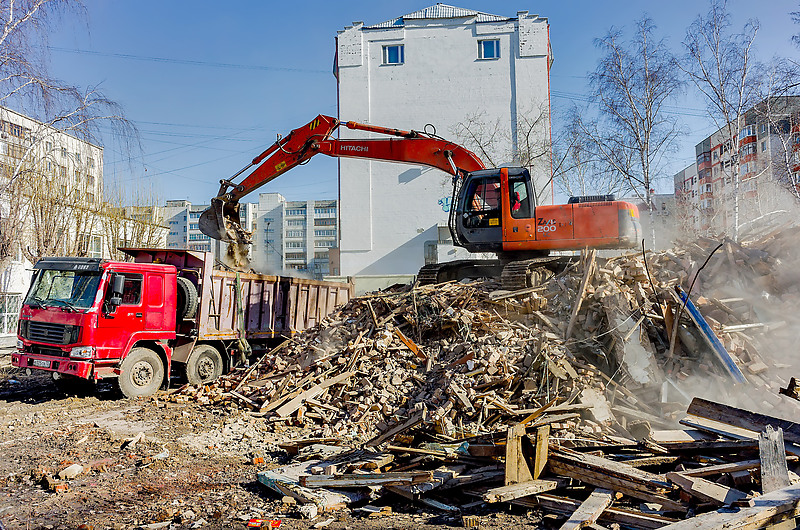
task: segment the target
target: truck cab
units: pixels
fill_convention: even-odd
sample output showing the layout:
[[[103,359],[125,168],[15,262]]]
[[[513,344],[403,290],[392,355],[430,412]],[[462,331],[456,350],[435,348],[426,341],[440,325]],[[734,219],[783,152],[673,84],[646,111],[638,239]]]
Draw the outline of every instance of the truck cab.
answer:
[[[160,264],[115,262],[97,258],[45,258],[36,263],[32,283],[21,309],[18,330],[17,352],[12,355],[12,364],[18,367],[51,371],[56,379],[67,380],[76,378],[94,380],[110,377],[118,377],[125,368],[132,374],[128,383],[141,388],[126,388],[119,381],[124,393],[147,395],[165,384],[169,369],[171,354],[170,342],[176,337],[176,266]],[[137,359],[129,360],[133,353]]]

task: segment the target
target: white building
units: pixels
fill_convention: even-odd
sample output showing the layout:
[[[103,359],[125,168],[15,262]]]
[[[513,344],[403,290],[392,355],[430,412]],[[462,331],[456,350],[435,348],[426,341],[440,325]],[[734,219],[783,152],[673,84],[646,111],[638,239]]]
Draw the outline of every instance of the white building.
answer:
[[[283,272],[308,274],[318,279],[331,274],[335,275],[339,272],[331,269],[329,251],[337,245],[338,235],[338,200],[288,201],[279,193],[260,193],[259,198],[257,220],[254,226],[251,259],[254,268],[262,272],[274,274]]]
[[[545,146],[548,154],[539,165],[531,169],[541,203],[551,203],[549,143],[550,134],[549,69],[551,62],[548,19],[522,11],[511,17],[490,14],[439,4],[369,27],[358,21],[338,33],[336,57],[340,119],[396,128],[419,130],[432,123],[440,136],[455,140],[459,126],[469,122],[496,128],[507,141],[488,148],[499,165],[515,165],[525,122],[538,116],[535,139]],[[424,263],[425,242],[440,240],[440,226],[446,225],[451,194],[450,175],[425,167],[351,159],[339,159],[340,210],[340,274],[349,276],[414,274]],[[340,129],[341,138],[363,137],[363,133]]]

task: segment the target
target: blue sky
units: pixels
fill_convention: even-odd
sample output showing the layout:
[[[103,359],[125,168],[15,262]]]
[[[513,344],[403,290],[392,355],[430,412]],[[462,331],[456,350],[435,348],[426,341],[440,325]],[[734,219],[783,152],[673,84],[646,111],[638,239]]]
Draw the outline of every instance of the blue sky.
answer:
[[[131,1],[86,0],[87,20],[63,20],[50,40],[52,73],[65,82],[82,87],[97,86],[108,97],[122,104],[125,114],[139,129],[143,150],[132,152],[133,159],[108,143],[105,152],[105,178],[156,189],[160,199],[186,199],[202,204],[217,192],[219,179],[229,177],[275,140],[277,134],[285,134],[319,114],[337,115],[336,84],[332,72],[335,33],[356,20],[372,25],[434,4],[434,0],[381,2],[360,0],[279,2],[247,1],[222,3],[203,0]],[[551,74],[553,114],[585,99],[587,73],[595,68],[598,55],[592,40],[605,34],[611,26],[626,28],[645,12],[655,20],[660,32],[677,50],[690,22],[707,7],[706,2],[683,0],[657,3],[626,1],[553,1],[523,2],[466,0],[449,4],[510,17],[523,10],[549,18],[555,60]],[[789,40],[800,27],[792,23],[788,13],[800,9],[797,1],[775,0],[760,2],[732,0],[729,4],[736,28],[755,15],[761,23],[756,52],[764,60],[776,55],[800,58],[800,52]],[[336,160],[320,156],[274,181],[259,191],[278,191],[291,200],[336,198],[337,192]],[[704,103],[687,94],[673,109],[685,122],[689,133],[671,162],[671,169],[680,170],[694,159],[694,144],[713,131],[704,116]]]

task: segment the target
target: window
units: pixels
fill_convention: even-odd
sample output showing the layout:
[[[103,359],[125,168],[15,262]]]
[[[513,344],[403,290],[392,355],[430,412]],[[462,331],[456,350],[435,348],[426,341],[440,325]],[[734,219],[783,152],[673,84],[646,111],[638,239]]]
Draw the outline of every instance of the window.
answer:
[[[286,237],[289,238],[301,238],[305,237],[305,231],[301,230],[288,230],[286,233]]]
[[[335,226],[336,222],[335,218],[318,218],[314,220],[314,225],[317,226]]]
[[[87,185],[90,186],[94,186],[94,176],[90,175],[87,175]]]
[[[290,241],[285,243],[285,247],[288,248],[304,248],[304,242],[298,241]]]
[[[289,216],[305,216],[307,211],[303,208],[299,208],[301,209],[287,209],[286,211],[286,215]]]
[[[81,161],[81,157],[80,153],[75,152],[77,153],[74,154],[75,160],[78,163],[82,162]]]
[[[61,157],[66,158],[67,156],[67,149],[64,147],[62,147],[61,150]]]
[[[52,151],[53,147],[53,146],[52,142],[49,142],[49,141],[45,143],[46,150],[48,153]]]
[[[509,179],[509,184],[511,215],[514,219],[530,218],[530,205],[529,196],[525,180],[521,178]]]
[[[193,211],[189,213],[189,217],[192,219],[196,219],[200,217],[202,213],[202,212],[197,211]]]
[[[500,57],[500,43],[499,39],[492,39],[490,40],[482,40],[478,41],[478,59],[496,59]]]
[[[470,181],[463,208],[465,213],[464,224],[467,228],[500,227],[500,177],[486,177],[484,178],[476,178]]]
[[[331,240],[320,240],[315,242],[315,247],[320,248],[331,248],[335,247],[336,243],[335,241]]]
[[[314,209],[314,212],[316,216],[336,214],[336,208],[334,207],[319,207]]]
[[[190,223],[189,228],[193,230],[199,230],[199,223]]]
[[[404,45],[400,44],[390,45],[383,46],[383,65],[398,65],[404,63]]]
[[[297,226],[304,227],[306,223],[304,219],[294,219],[286,221],[286,225],[289,226],[295,227]]]
[[[761,144],[761,150],[762,152],[766,151],[766,141],[762,141]]]
[[[304,252],[291,252],[285,254],[285,258],[288,260],[301,260],[305,261],[305,256],[306,256]]]
[[[314,233],[315,237],[320,237],[333,236],[337,235],[335,230],[315,230]]]
[[[123,288],[122,303],[124,305],[138,305],[141,300],[141,295],[143,279],[143,276],[139,274],[126,274]]]
[[[94,159],[93,157],[89,157],[88,160],[89,166],[90,168],[94,168]]]

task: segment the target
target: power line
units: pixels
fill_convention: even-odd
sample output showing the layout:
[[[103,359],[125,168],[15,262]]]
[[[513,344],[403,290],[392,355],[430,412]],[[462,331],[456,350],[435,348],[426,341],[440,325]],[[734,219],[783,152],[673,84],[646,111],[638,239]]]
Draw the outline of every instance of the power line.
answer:
[[[91,50],[64,48],[51,46],[47,46],[48,50],[58,52],[117,58],[121,59],[186,65],[219,68],[237,69],[261,71],[281,71],[302,73],[323,74],[330,74],[331,70],[320,70],[272,66],[244,65],[240,64],[215,62],[150,56],[141,56],[132,54],[116,53],[108,53]]]

